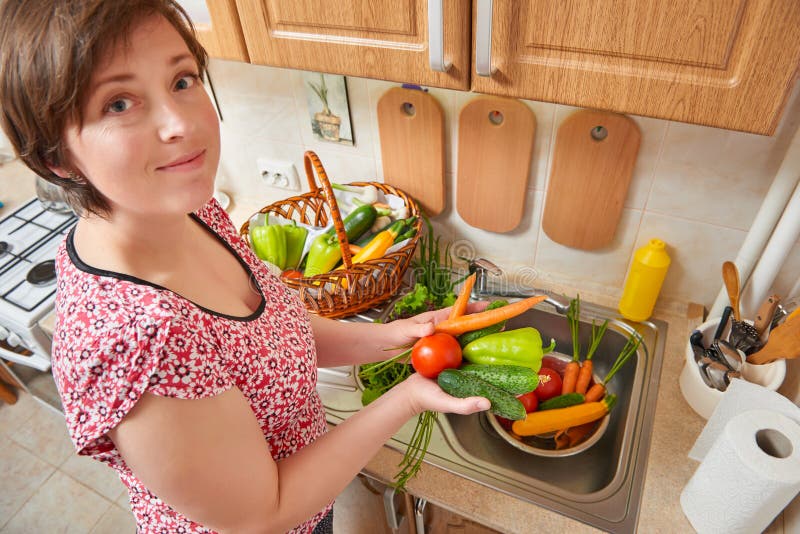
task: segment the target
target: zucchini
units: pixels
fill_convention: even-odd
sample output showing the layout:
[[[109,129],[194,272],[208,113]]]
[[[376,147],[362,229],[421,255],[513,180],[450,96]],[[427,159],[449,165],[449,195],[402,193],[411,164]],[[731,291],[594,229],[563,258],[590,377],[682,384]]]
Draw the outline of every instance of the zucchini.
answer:
[[[362,205],[351,212],[343,221],[345,232],[349,243],[354,243],[371,228],[377,217],[377,210],[371,205]],[[332,236],[335,235],[335,227],[328,230],[327,234]]]
[[[571,392],[553,397],[538,404],[538,410],[547,410],[551,409],[564,408],[575,405],[580,404],[585,402],[585,397],[583,394],[576,392]]]
[[[497,415],[512,420],[523,420],[526,416],[525,408],[519,400],[512,394],[505,391],[474,375],[454,369],[446,369],[438,375],[437,381],[440,387],[447,393],[455,397],[464,398],[478,396],[487,398],[491,404],[491,411]]]
[[[463,348],[469,343],[484,336],[502,331],[505,326],[506,322],[505,320],[496,324],[462,334],[457,338],[462,348]],[[508,304],[508,301],[500,299],[502,300],[496,300],[490,303],[486,310],[490,310],[502,307]]]
[[[462,371],[474,375],[514,395],[519,395],[527,393],[536,389],[539,381],[538,373],[527,367],[514,365],[466,364],[459,369]]]

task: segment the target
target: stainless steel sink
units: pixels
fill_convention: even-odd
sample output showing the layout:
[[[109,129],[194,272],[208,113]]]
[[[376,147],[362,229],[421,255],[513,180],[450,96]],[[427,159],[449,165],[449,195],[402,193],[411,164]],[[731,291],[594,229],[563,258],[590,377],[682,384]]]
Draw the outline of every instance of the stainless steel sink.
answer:
[[[534,456],[514,448],[497,435],[483,414],[465,416],[441,414],[426,457],[427,462],[493,488],[607,531],[632,533],[636,528],[654,415],[667,326],[661,321],[634,323],[626,321],[615,310],[581,302],[581,347],[588,346],[592,320],[610,320],[608,330],[593,359],[597,376],[604,376],[632,332],[637,332],[644,340],[638,352],[609,383],[608,390],[619,396],[606,433],[593,447],[579,454],[563,458],[549,458]],[[320,370],[320,391],[330,424],[337,424],[360,409],[361,390],[352,367]],[[567,320],[552,307],[543,304],[508,322],[508,329],[529,326],[537,327],[544,340],[556,339],[556,352],[571,356],[572,348]],[[416,421],[410,421],[389,442],[388,446],[404,452]],[[370,322],[381,315],[381,310],[372,310],[351,320]]]

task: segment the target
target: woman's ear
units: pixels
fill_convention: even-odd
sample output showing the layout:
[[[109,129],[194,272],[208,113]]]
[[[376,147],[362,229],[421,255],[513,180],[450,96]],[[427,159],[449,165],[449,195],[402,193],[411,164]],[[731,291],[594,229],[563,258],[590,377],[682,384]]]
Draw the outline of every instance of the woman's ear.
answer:
[[[71,179],[75,174],[61,166],[49,165],[48,163],[47,167],[49,170],[61,178],[66,179]]]

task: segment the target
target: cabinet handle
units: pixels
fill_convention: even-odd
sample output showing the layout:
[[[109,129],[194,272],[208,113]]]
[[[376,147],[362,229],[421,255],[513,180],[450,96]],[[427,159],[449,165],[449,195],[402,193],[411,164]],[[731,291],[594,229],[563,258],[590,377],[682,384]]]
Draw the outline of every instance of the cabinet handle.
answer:
[[[427,504],[427,500],[422,498],[417,498],[414,507],[415,525],[417,534],[425,534],[424,510]]]
[[[447,72],[452,64],[444,59],[444,30],[443,7],[443,0],[428,0],[428,24],[429,46],[429,61],[431,69],[440,72]]]
[[[493,71],[491,62],[492,28],[493,0],[477,0],[476,41],[476,71],[478,75],[487,77],[492,75]]]

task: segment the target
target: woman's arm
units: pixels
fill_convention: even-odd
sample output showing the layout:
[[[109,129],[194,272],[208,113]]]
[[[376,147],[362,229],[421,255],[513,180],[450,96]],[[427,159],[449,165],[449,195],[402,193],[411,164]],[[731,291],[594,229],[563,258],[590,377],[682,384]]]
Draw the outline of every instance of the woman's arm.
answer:
[[[180,400],[145,394],[133,409],[109,435],[134,474],[162,500],[191,519],[217,531],[243,533],[285,532],[310,518],[336,497],[377,451],[409,418],[425,410],[466,414],[489,408],[488,400],[480,398],[456,399],[444,393],[433,381],[414,375],[297,453],[278,462],[273,461],[266,441],[244,396],[235,388],[212,398],[193,400]]]
[[[326,367],[360,364],[384,360],[400,352],[384,350],[405,346],[422,337],[433,334],[435,325],[448,317],[450,308],[420,314],[408,319],[394,321],[386,324],[374,323],[352,323],[311,316],[312,327],[317,347],[318,367]],[[468,305],[468,312],[472,313],[484,310],[488,302],[476,302]]]

